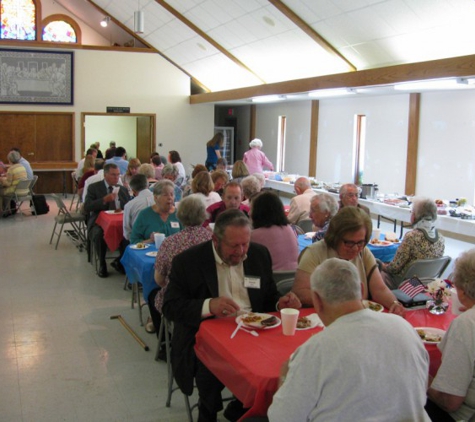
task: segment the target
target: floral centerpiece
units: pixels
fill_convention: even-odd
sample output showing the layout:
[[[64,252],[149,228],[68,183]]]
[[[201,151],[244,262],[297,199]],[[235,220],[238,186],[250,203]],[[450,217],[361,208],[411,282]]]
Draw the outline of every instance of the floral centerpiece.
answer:
[[[447,297],[451,296],[450,287],[451,289],[451,284],[448,280],[436,279],[426,286],[427,293],[433,298],[427,301],[427,307],[430,312],[437,315],[445,313],[448,307]]]

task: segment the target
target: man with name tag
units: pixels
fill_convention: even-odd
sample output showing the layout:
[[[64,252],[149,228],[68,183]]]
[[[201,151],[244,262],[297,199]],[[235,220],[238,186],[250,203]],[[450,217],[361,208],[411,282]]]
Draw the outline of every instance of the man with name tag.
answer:
[[[217,413],[223,408],[221,394],[224,386],[197,358],[194,351],[195,336],[203,319],[228,317],[235,318],[237,314],[251,311],[258,312],[270,312],[285,308],[300,308],[301,304],[298,298],[291,292],[281,298],[272,277],[272,264],[270,254],[264,246],[250,242],[251,231],[250,222],[243,212],[235,209],[229,209],[220,214],[216,221],[212,240],[191,248],[180,254],[173,261],[168,286],[162,310],[167,319],[174,322],[174,332],[172,342],[172,364],[175,380],[184,394],[191,395],[193,390],[193,379],[195,379],[199,394],[199,422],[216,421]],[[242,405],[238,400],[233,400],[225,410],[224,415],[228,420],[238,420],[244,412]]]

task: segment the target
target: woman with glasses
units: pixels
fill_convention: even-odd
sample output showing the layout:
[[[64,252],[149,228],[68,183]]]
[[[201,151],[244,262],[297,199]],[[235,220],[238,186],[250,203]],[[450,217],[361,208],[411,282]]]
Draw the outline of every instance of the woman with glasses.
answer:
[[[404,316],[405,310],[383,281],[374,256],[366,246],[369,241],[372,231],[372,223],[370,217],[362,210],[356,207],[350,206],[342,208],[331,220],[323,241],[316,242],[304,250],[299,258],[299,263],[292,291],[298,296],[303,306],[312,306],[310,287],[310,276],[318,265],[327,259],[335,257],[352,262],[356,266],[362,285],[363,299],[370,299],[384,306],[392,313]]]

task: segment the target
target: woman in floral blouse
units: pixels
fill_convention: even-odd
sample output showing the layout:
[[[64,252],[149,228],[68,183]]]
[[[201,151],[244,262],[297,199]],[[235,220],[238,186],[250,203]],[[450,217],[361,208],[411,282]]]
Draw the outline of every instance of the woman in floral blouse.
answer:
[[[445,241],[442,235],[438,233],[435,224],[437,217],[437,208],[433,200],[426,198],[415,199],[412,209],[411,220],[414,228],[405,235],[401,244],[398,249],[392,262],[382,265],[382,273],[385,283],[391,288],[396,289],[402,283],[404,275],[409,266],[417,259],[430,259],[439,258],[444,255]]]
[[[155,281],[161,288],[155,298],[155,306],[160,313],[162,307],[164,294],[169,281],[168,277],[171,269],[171,264],[174,257],[180,253],[191,247],[209,240],[213,237],[210,229],[201,227],[206,218],[206,211],[204,202],[200,197],[194,196],[189,196],[181,201],[177,213],[177,217],[185,228],[180,232],[166,238],[161,245],[156,258],[155,267]]]

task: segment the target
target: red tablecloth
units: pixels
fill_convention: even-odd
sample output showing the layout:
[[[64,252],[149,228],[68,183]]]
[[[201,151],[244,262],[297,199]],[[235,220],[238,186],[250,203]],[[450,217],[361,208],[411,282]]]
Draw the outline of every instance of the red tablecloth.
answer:
[[[102,211],[97,218],[96,223],[103,229],[104,233],[104,239],[110,251],[114,251],[117,250],[123,238],[123,212],[119,213],[109,213]]]
[[[322,328],[317,328],[309,330],[297,331],[295,336],[283,336],[281,327],[265,330],[259,330],[259,337],[254,337],[247,333],[239,331],[233,340],[229,338],[236,326],[234,318],[220,318],[207,320],[202,322],[196,338],[195,350],[198,357],[211,371],[243,404],[245,408],[251,408],[245,416],[265,416],[278,386],[280,368],[293,352],[310,337],[320,332]],[[426,309],[412,311],[408,311],[407,320],[415,327],[434,327],[446,330],[454,318],[450,310],[446,314],[438,316],[431,315]],[[436,345],[426,345],[431,360],[430,371],[433,375],[440,365],[441,356]],[[315,311],[312,309],[301,309],[301,315],[309,315]]]

